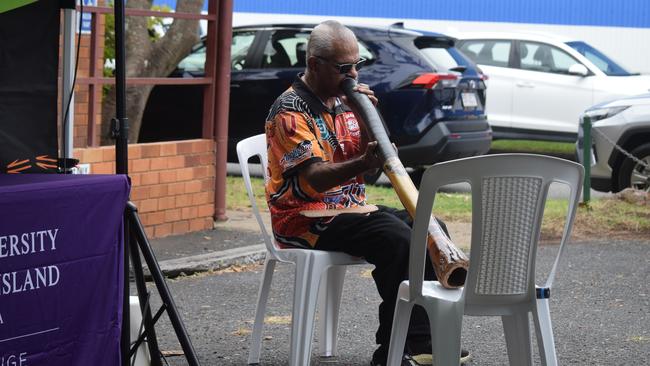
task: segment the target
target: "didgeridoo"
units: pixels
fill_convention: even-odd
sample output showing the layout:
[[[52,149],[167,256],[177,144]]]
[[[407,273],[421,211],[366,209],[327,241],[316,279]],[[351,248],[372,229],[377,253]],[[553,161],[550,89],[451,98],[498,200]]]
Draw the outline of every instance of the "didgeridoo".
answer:
[[[348,99],[352,103],[370,131],[371,136],[377,141],[377,151],[383,163],[383,170],[389,179],[401,202],[410,215],[414,219],[418,194],[418,190],[407,173],[386,133],[384,126],[376,109],[367,96],[352,89],[356,86],[356,81],[351,78],[345,78],[340,86]],[[433,216],[429,223],[427,248],[438,280],[444,288],[457,288],[464,285],[469,264],[469,260],[466,255],[451,242]]]

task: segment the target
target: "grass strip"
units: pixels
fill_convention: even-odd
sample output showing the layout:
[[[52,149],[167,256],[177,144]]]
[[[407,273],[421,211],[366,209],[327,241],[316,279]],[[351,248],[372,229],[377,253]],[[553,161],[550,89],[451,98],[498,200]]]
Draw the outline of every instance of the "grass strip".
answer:
[[[491,146],[491,151],[504,152],[520,152],[544,154],[559,155],[568,155],[570,156],[575,154],[575,143],[553,142],[529,140],[493,140]]]
[[[631,204],[613,197],[593,200],[589,206],[583,206],[579,207],[573,230],[574,238],[587,240],[591,238],[603,239],[612,236],[623,236],[650,237],[650,206]],[[442,192],[437,194],[434,209],[434,214],[446,221],[471,222],[471,196],[467,193],[446,193]],[[544,218],[542,224],[542,239],[549,240],[560,238],[563,230],[565,214],[568,206],[566,200],[560,199],[549,199],[546,204]],[[246,210],[251,208],[242,177],[227,176],[227,210]],[[402,206],[394,190],[389,187],[367,186],[367,198],[370,203],[400,208]],[[258,207],[263,210],[267,210],[264,194],[263,180],[259,178],[252,178],[252,183],[256,196]]]

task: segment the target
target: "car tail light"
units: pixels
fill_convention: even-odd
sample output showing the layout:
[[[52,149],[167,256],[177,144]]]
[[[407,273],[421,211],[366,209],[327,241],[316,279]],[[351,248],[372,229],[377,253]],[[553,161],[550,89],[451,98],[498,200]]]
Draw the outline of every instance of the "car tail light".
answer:
[[[480,74],[480,79],[484,81],[485,81],[489,80],[489,76],[486,74]]]
[[[434,88],[439,82],[452,81],[456,81],[458,78],[458,76],[451,74],[447,74],[425,73],[427,74],[422,74],[417,77],[410,83],[414,86],[430,89]]]

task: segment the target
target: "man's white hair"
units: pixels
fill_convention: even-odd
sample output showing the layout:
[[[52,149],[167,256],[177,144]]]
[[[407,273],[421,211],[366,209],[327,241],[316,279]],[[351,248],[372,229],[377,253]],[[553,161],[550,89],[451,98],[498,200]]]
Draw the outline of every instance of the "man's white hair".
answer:
[[[335,42],[340,41],[345,41],[354,40],[356,43],[356,37],[351,30],[339,22],[334,20],[329,20],[321,23],[312,31],[308,41],[306,57],[317,56],[328,58],[332,54]]]

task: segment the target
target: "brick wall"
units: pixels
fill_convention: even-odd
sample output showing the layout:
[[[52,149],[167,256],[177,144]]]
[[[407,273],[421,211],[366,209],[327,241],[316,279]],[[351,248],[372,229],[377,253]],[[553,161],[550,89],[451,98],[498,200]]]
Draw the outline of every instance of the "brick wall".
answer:
[[[149,238],[156,238],[213,228],[215,173],[215,143],[211,139],[190,140],[129,145],[129,174],[132,180],[131,198],[137,206],[143,224]],[[113,174],[115,170],[115,152],[114,145],[94,148],[79,148],[74,150],[75,157],[79,159],[81,164],[86,163],[90,164],[90,174]]]

